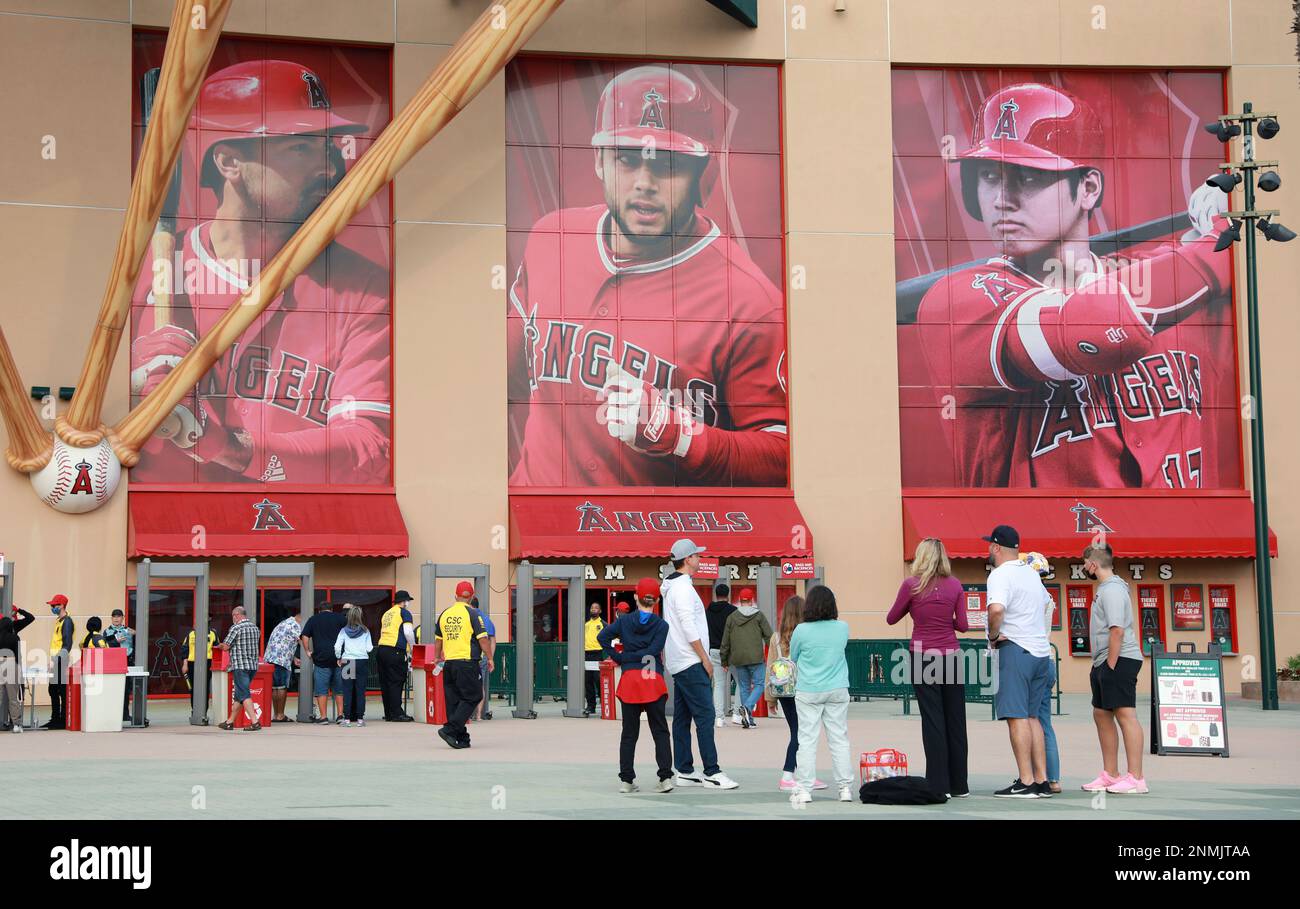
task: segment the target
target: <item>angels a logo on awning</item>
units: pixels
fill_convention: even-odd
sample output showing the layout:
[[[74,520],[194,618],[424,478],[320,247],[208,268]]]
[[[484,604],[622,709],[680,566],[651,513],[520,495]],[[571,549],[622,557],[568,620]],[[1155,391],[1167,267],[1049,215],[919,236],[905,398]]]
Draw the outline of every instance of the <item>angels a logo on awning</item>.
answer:
[[[294,531],[293,527],[281,512],[282,505],[271,501],[264,497],[263,501],[253,504],[257,514],[252,530],[256,531],[267,530],[275,530]]]
[[[606,517],[604,506],[587,501],[575,508],[579,513],[577,532],[624,532],[635,533],[726,532],[747,533],[753,531],[753,524],[746,512],[740,511],[727,512],[719,516],[718,512],[690,511],[613,511],[612,516]]]
[[[1098,531],[1109,533],[1115,532],[1107,525],[1105,521],[1098,516],[1095,508],[1087,506],[1080,502],[1069,509],[1074,513],[1076,520],[1076,526],[1075,533],[1092,535]]]

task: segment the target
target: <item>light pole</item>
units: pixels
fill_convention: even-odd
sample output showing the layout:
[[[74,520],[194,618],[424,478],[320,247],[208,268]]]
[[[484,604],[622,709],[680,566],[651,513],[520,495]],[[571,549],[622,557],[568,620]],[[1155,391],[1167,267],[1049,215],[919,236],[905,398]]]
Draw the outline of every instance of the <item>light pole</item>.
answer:
[[[1255,211],[1255,187],[1270,192],[1279,188],[1281,180],[1273,169],[1256,178],[1259,168],[1277,168],[1277,161],[1255,161],[1254,138],[1271,139],[1280,129],[1274,114],[1255,114],[1251,102],[1245,102],[1240,115],[1220,117],[1218,122],[1204,127],[1225,143],[1237,135],[1242,135],[1242,161],[1219,165],[1224,172],[1206,182],[1229,194],[1237,184],[1244,184],[1244,210],[1226,212],[1232,226],[1221,234],[1215,248],[1221,252],[1241,238],[1242,223],[1246,225],[1245,242],[1247,286],[1247,308],[1252,476],[1254,495],[1256,587],[1259,635],[1262,710],[1279,710],[1277,688],[1268,521],[1258,317],[1256,228],[1270,240],[1285,242],[1295,238],[1295,233],[1271,219],[1280,213],[1275,210]]]

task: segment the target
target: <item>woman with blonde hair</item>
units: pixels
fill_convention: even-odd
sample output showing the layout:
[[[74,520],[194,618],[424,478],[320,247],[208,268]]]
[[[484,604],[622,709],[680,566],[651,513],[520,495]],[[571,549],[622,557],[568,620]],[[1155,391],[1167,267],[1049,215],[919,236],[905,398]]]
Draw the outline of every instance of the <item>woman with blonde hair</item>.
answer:
[[[911,654],[912,682],[921,713],[923,744],[926,757],[926,779],[932,791],[939,795],[964,798],[969,795],[967,766],[968,748],[964,694],[965,672],[956,633],[969,631],[961,583],[952,575],[950,560],[941,539],[927,538],[917,545],[910,576],[903,581],[886,620],[891,626],[907,615],[912,617]]]
[[[363,623],[363,614],[360,607],[345,603],[346,625],[339,633],[335,643],[335,655],[342,670],[344,713],[340,725],[349,726],[354,723],[359,727],[365,727],[364,717],[369,667],[368,655],[374,648],[369,630]]]
[[[795,776],[797,761],[799,724],[795,698],[795,666],[790,657],[790,638],[803,619],[804,599],[797,594],[787,599],[783,606],[778,626],[769,641],[767,659],[765,694],[770,714],[774,705],[779,703],[782,716],[786,719],[790,733],[779,791],[792,793],[797,787]],[[827,783],[815,779],[813,789],[818,790],[827,788]]]

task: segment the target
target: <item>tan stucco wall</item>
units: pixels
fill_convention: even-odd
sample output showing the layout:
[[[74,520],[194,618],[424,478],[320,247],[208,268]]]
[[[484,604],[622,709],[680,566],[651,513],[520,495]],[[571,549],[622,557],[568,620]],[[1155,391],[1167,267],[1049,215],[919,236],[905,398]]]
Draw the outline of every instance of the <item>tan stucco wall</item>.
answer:
[[[789,291],[792,483],[823,563],[857,636],[884,635],[883,616],[902,573],[891,216],[890,64],[1221,67],[1228,70],[1232,106],[1248,99],[1282,116],[1283,134],[1262,148],[1270,158],[1296,159],[1300,96],[1289,0],[1110,0],[1105,30],[1095,29],[1094,0],[848,0],[846,13],[833,13],[829,0],[760,0],[760,29],[743,29],[700,0],[570,0],[529,46],[530,51],[784,61],[787,261],[806,270],[807,288]],[[420,561],[490,562],[496,588],[505,587],[509,566],[500,531],[506,524],[505,295],[492,284],[493,267],[505,265],[504,81],[498,77],[469,109],[398,178],[395,193],[396,487],[411,536],[412,558],[394,564],[351,560],[320,567],[321,582],[387,584],[417,590]],[[30,385],[75,385],[130,185],[131,26],[164,26],[172,4],[159,0],[0,0],[0,116],[9,136],[0,180],[0,267],[8,277],[0,317],[23,376]],[[17,601],[28,608],[60,590],[72,597],[76,616],[108,612],[135,574],[125,560],[125,494],[91,516],[61,516],[35,501],[25,477],[0,469],[0,551],[18,562]],[[403,103],[483,4],[464,0],[239,0],[226,31],[394,45],[395,103]],[[1287,393],[1297,380],[1300,315],[1294,304],[1300,273],[1296,247],[1261,245],[1263,357],[1272,484],[1270,518],[1283,546],[1274,574],[1280,655],[1300,651],[1300,617],[1291,588],[1300,581],[1300,562],[1286,554],[1300,534],[1300,491],[1286,474],[1300,440]],[[1248,562],[1181,562],[1177,580],[1236,583],[1243,654],[1255,643],[1253,582]],[[105,414],[114,421],[126,408],[126,346],[120,348]],[[1298,183],[1290,177],[1281,191],[1264,200],[1300,225]],[[1067,687],[1082,688],[1083,661],[1065,658]],[[58,157],[44,161],[39,152],[43,135],[56,136]],[[50,620],[43,618],[28,639],[45,641]],[[496,596],[493,612],[505,616],[505,597]]]

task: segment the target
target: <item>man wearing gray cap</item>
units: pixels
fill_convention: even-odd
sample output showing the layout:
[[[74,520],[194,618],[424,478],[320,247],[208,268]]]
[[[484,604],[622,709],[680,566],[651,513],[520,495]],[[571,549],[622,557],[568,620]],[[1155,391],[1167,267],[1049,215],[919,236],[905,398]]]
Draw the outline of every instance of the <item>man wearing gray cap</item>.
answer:
[[[674,685],[673,748],[676,772],[675,785],[679,787],[700,786],[713,789],[733,789],[739,786],[719,768],[714,738],[714,711],[711,680],[712,666],[707,649],[709,638],[705,607],[692,583],[692,577],[699,569],[699,553],[706,551],[688,539],[680,539],[673,544],[670,555],[674,570],[661,585],[663,615],[670,627],[664,651],[666,669],[672,676]],[[690,725],[694,720],[704,773],[695,772],[690,737]]]

